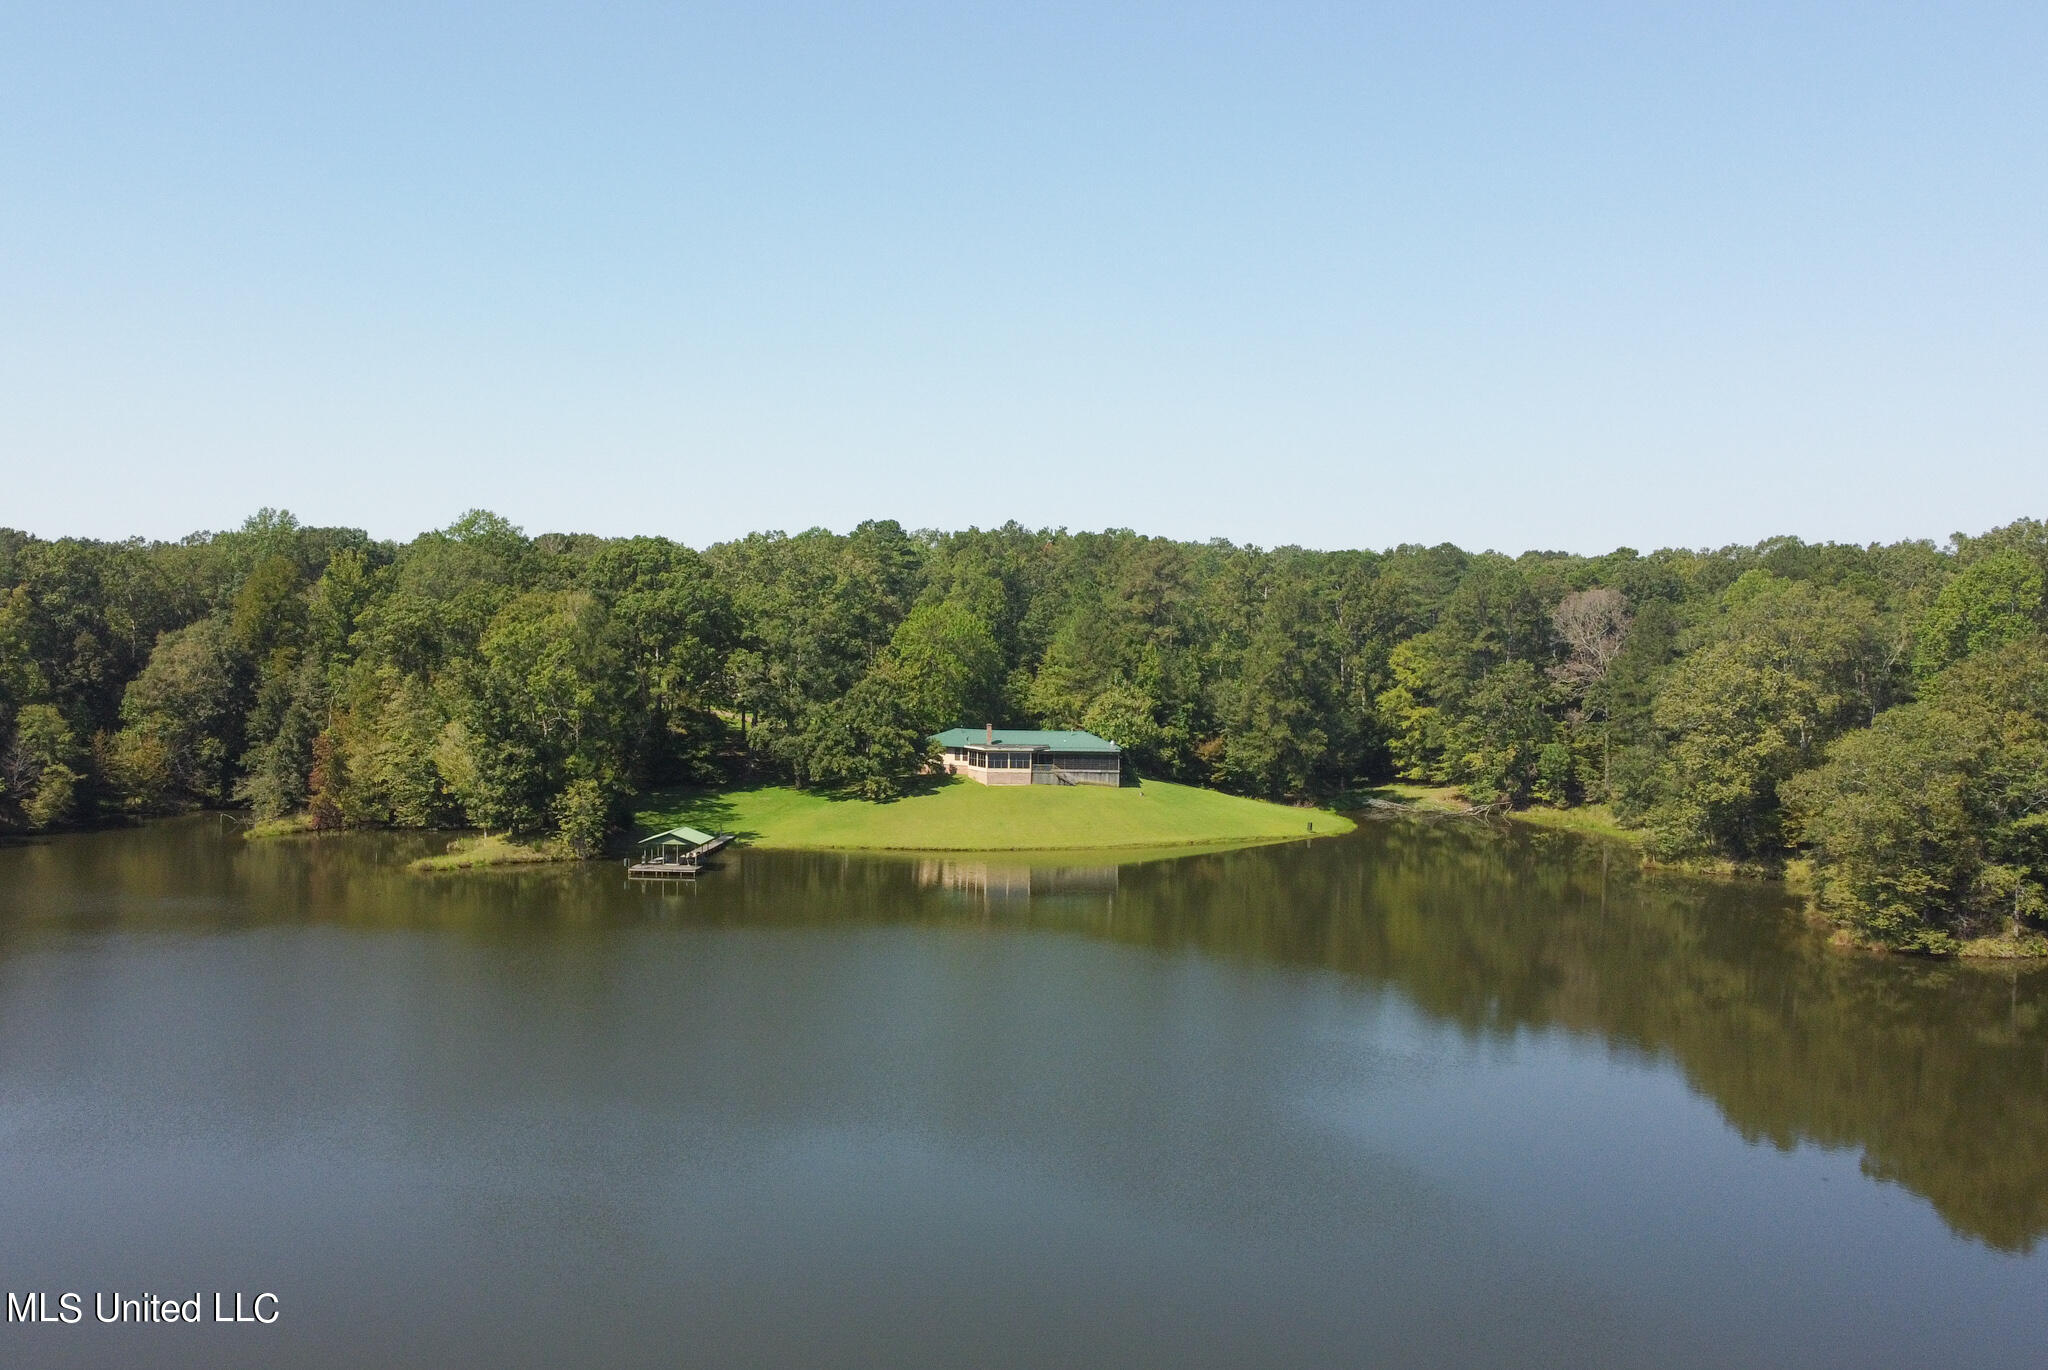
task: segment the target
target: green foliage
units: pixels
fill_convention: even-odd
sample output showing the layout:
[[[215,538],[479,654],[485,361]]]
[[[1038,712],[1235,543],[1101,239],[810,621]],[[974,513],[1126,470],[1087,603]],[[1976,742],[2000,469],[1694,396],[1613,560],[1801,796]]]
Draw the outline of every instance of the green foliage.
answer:
[[[1813,851],[1820,902],[1841,921],[1870,941],[1906,950],[1951,951],[1958,941],[2008,927],[2015,938],[2048,907],[2048,650],[2036,636],[1971,657],[1934,679],[1926,699],[1886,711],[1868,730],[1844,736],[1829,749],[1825,765],[1789,780],[1784,787],[1796,835]]]
[[[893,633],[913,598],[917,550],[894,523],[864,524],[846,539],[816,529],[794,537],[763,533],[710,550],[709,560],[730,590],[740,625],[739,641],[727,660],[725,693],[733,704],[763,721],[769,741],[803,732],[813,712],[843,697],[860,680]]]
[[[304,626],[306,611],[298,568],[292,559],[280,554],[267,557],[257,565],[235,594],[229,620],[229,633],[235,647],[247,658],[260,660],[277,647],[296,642]]]
[[[169,743],[159,734],[130,728],[111,736],[102,733],[96,738],[95,755],[96,769],[116,796],[122,811],[137,814],[161,813],[171,806],[177,782]]]
[[[1123,751],[1123,760],[1126,767],[1139,772],[1168,767],[1180,740],[1158,722],[1156,702],[1132,687],[1113,684],[1096,696],[1081,720],[1082,728],[1117,744]]]
[[[340,751],[335,734],[330,730],[323,730],[314,738],[311,748],[311,764],[307,778],[306,825],[313,830],[330,830],[342,826],[345,821],[341,798],[347,787],[346,762]]]
[[[603,612],[604,655],[630,673],[630,688],[617,702],[623,763],[636,781],[673,779],[695,768],[719,730],[708,709],[723,699],[724,665],[737,639],[738,626],[729,594],[716,580],[707,561],[689,549],[660,538],[633,538],[605,544],[593,553],[582,578]],[[608,682],[615,691],[622,682]]]
[[[30,609],[27,586],[16,586],[0,594],[0,736],[12,728],[18,711],[23,704],[42,695],[46,690],[27,633]]]
[[[1562,803],[1570,772],[1570,750],[1555,743],[1557,728],[1548,708],[1548,690],[1530,662],[1518,660],[1501,664],[1474,687],[1446,736],[1449,779],[1462,784],[1470,798],[1477,804],[1518,804],[1533,799]]]
[[[879,671],[863,679],[846,696],[817,711],[805,732],[795,739],[798,779],[848,789],[865,799],[885,801],[899,797],[907,781],[926,768],[936,752],[913,710],[902,683]]]
[[[445,740],[452,724],[442,704],[426,680],[389,669],[358,672],[349,706],[339,719],[330,744],[332,765],[323,786],[309,782],[344,824],[390,823],[403,827],[436,827],[457,817],[452,804],[457,773],[468,779],[468,772],[450,764],[451,757],[467,761],[466,749]]]
[[[309,771],[313,763],[313,747],[327,713],[325,672],[317,659],[307,656],[287,675],[294,654],[275,652],[265,671],[246,729],[255,739],[242,761],[243,776],[234,789],[237,796],[247,802],[259,821],[279,819],[300,809],[307,801]]]
[[[1449,545],[1330,553],[1019,527],[912,534],[893,522],[750,536],[698,552],[665,539],[526,533],[482,510],[399,546],[263,509],[237,529],[166,544],[47,541],[0,530],[0,825],[24,827],[230,801],[313,825],[482,826],[593,844],[629,794],[658,785],[754,777],[886,798],[916,788],[931,732],[964,722],[1088,728],[1120,742],[1134,771],[1280,799],[1343,795],[1405,776],[1487,806],[1604,804],[1670,854],[1774,862],[1803,841],[1816,851],[1830,905],[1870,938],[1926,948],[1987,926],[1993,908],[2033,920],[2036,816],[2023,812],[2025,744],[1982,742],[1984,724],[1956,702],[1995,688],[1988,670],[2043,630],[2048,527],[2026,519],[1974,538],[1865,547],[1780,540],[1710,552],[1469,554]],[[1940,853],[1864,870],[1852,849],[1899,850],[1908,832]],[[1822,774],[1877,776],[1852,804]]]
[[[580,857],[594,856],[602,850],[605,837],[611,826],[611,799],[597,781],[586,778],[572,781],[554,801],[551,810],[558,838]]]
[[[27,827],[43,830],[62,823],[72,816],[80,783],[83,752],[62,714],[50,704],[32,704],[21,707],[15,716],[13,736],[0,762],[0,782],[4,782],[4,793],[15,798]]]
[[[1664,684],[1652,712],[1663,743],[1661,761],[1648,777],[1650,793],[1640,812],[1664,852],[1675,856],[1720,852],[1743,858],[1765,857],[1780,849],[1782,837],[1776,787],[1802,766],[1814,763],[1827,742],[1872,712],[1866,677],[1881,652],[1869,603],[1847,592],[1784,580],[1760,569],[1746,572],[1722,597],[1721,611],[1705,628],[1706,640]]]
[[[308,593],[305,624],[308,647],[316,658],[342,667],[354,658],[353,637],[358,621],[371,601],[375,586],[367,554],[354,548],[336,552]]]
[[[1546,612],[1526,570],[1502,557],[1482,557],[1448,597],[1436,626],[1395,646],[1388,663],[1394,683],[1377,700],[1396,764],[1410,780],[1462,786],[1481,805],[1516,805],[1535,798],[1561,802],[1570,781],[1570,751],[1546,752],[1558,739],[1559,700],[1540,668],[1556,658]]]
[[[947,602],[915,606],[893,633],[882,666],[901,691],[910,719],[927,734],[979,721],[992,722],[1002,707],[1000,698],[1004,675],[1001,651],[988,624],[962,603]]]
[[[162,634],[145,667],[128,686],[121,708],[124,736],[159,743],[168,765],[168,782],[147,808],[178,800],[217,802],[230,797],[230,759],[239,753],[242,730],[238,710],[238,663],[229,629],[217,616]]]
[[[1942,588],[1919,626],[1913,659],[1916,672],[1925,678],[1974,653],[1992,650],[2036,633],[2042,625],[2044,575],[2039,561],[2015,547],[2004,547],[1967,566]]]
[[[1254,617],[1247,614],[1245,642],[1232,671],[1222,677],[1213,697],[1226,736],[1214,777],[1233,789],[1274,797],[1314,791],[1343,720],[1333,697],[1338,677],[1330,636],[1323,628],[1314,589],[1291,565],[1268,578]]]
[[[34,790],[23,806],[28,825],[35,829],[49,828],[63,822],[71,816],[80,774],[62,763],[54,763],[44,768]]]
[[[26,541],[12,557],[5,613],[0,615],[0,655],[32,666],[32,681],[23,681],[15,670],[14,688],[28,687],[19,698],[54,703],[82,737],[118,726],[125,689],[144,664],[161,633],[180,627],[209,610],[196,576],[180,576],[168,549],[154,558],[135,544],[102,544],[66,539],[53,542]]]

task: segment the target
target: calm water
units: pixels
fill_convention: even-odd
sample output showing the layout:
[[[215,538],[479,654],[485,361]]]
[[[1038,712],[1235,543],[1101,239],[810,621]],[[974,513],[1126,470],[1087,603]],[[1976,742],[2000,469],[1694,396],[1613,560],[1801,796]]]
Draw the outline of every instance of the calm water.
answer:
[[[2048,1356],[2048,975],[1827,953],[1768,888],[1646,880],[1577,838],[1397,820],[1317,844],[1099,868],[740,852],[691,889],[629,889],[615,865],[418,879],[394,868],[432,840],[374,836],[250,845],[207,817],[0,850],[0,1284],[84,1296],[83,1324],[0,1328],[6,1365],[493,1366],[2039,1366]],[[94,1294],[276,1293],[275,1325],[99,1326]]]

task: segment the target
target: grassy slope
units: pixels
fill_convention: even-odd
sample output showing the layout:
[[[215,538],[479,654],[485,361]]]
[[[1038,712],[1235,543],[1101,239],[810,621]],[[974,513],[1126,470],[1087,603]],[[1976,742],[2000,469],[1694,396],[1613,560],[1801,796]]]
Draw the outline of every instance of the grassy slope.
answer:
[[[711,831],[732,832],[761,847],[940,851],[1085,850],[1254,842],[1304,837],[1312,823],[1317,836],[1352,831],[1352,823],[1336,813],[1277,805],[1159,781],[1123,788],[1029,786],[991,787],[957,779],[892,803],[881,804],[780,787],[650,796],[648,806],[634,816],[642,833],[684,823]]]

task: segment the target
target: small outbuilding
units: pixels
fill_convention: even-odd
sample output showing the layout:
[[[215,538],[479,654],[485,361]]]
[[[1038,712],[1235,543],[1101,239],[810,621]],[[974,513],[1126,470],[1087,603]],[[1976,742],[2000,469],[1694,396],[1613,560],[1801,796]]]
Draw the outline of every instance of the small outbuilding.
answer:
[[[955,728],[934,735],[932,739],[941,748],[945,770],[990,785],[1097,785],[1113,787],[1121,786],[1121,754],[1118,745],[1087,731],[1000,729],[987,724],[983,729]]]
[[[705,859],[732,841],[733,834],[711,834],[686,826],[679,826],[643,839],[638,843],[643,852],[638,860],[628,863],[631,876],[675,875],[695,875],[702,867]]]

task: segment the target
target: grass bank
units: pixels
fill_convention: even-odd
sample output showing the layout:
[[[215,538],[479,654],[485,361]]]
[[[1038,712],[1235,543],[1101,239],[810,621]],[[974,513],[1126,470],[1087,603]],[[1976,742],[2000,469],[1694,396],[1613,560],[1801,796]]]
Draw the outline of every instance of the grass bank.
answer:
[[[1157,780],[1122,788],[1031,786],[992,787],[956,778],[893,802],[878,803],[777,786],[650,795],[635,818],[640,833],[686,824],[709,831],[734,833],[749,844],[766,848],[930,851],[1038,851],[1215,846],[1296,839],[1353,831],[1353,822],[1334,811],[1290,807]]]
[[[1966,960],[1992,961],[2005,960],[2036,960],[2048,958],[2048,936],[2029,929],[2022,929],[2018,938],[2009,933],[1963,941],[1958,948],[1957,955]]]
[[[1623,827],[1606,804],[1591,804],[1568,808],[1537,806],[1511,812],[1506,816],[1515,821],[1548,829],[1594,835],[1624,842],[1638,848],[1646,847],[1650,837],[1644,830]]]
[[[281,837],[310,835],[320,830],[314,827],[310,814],[298,813],[275,819],[253,821],[242,831],[244,839],[257,840]]]
[[[1347,809],[1376,809],[1459,816],[1471,816],[1476,811],[1455,787],[1431,786],[1402,782],[1394,782],[1365,789],[1350,791],[1340,797],[1339,807]]]
[[[417,859],[409,863],[409,869],[421,872],[447,871],[511,865],[526,865],[577,860],[577,855],[564,844],[553,840],[519,842],[506,835],[481,834],[455,839],[443,853]]]
[[[1393,783],[1348,795],[1357,806],[1400,810],[1417,813],[1475,817],[1494,817],[1554,831],[1564,831],[1621,841],[1647,854],[1649,835],[1645,830],[1623,827],[1607,804],[1591,804],[1568,807],[1537,805],[1515,810],[1477,810],[1457,787]]]

